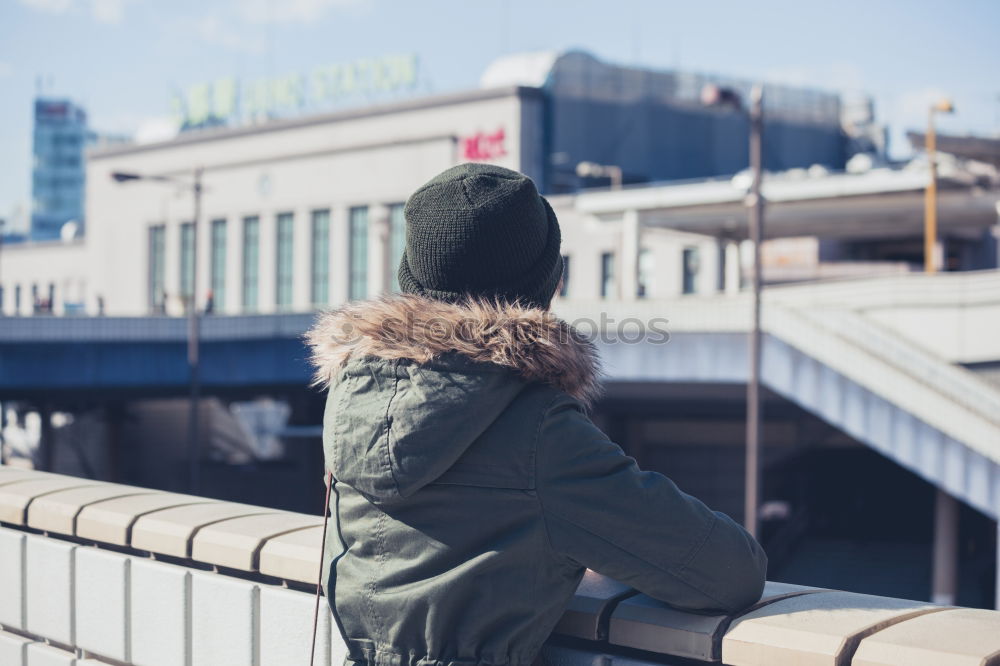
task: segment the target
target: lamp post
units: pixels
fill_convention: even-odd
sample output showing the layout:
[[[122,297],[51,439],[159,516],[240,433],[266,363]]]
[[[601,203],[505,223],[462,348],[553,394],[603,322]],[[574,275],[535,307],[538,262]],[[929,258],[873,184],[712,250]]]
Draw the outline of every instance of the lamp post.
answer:
[[[937,185],[935,113],[954,113],[954,106],[950,100],[944,99],[932,105],[929,110],[928,119],[928,128],[925,137],[925,148],[927,155],[929,170],[929,180],[925,192],[924,254],[925,274],[935,274],[938,268],[937,253]]]
[[[198,232],[203,190],[202,181],[203,170],[199,167],[194,170],[192,181],[157,175],[143,175],[135,173],[121,172],[112,173],[113,180],[119,183],[135,181],[152,181],[178,185],[190,191],[193,196],[192,242],[191,257],[191,297],[187,305],[188,324],[187,347],[187,358],[190,370],[188,436],[189,476],[189,492],[197,494],[200,483],[200,461],[201,455],[199,435],[200,367],[200,322],[198,306]]]
[[[622,188],[622,170],[620,166],[612,165],[603,165],[592,162],[585,161],[579,163],[576,168],[576,173],[579,178],[598,177],[606,177],[610,179],[611,185],[611,189],[616,190]]]
[[[747,388],[747,401],[745,467],[745,501],[744,526],[752,536],[757,537],[759,532],[758,517],[761,480],[760,466],[761,404],[760,370],[761,366],[761,308],[762,272],[760,247],[763,236],[764,214],[764,200],[761,194],[763,167],[763,87],[758,84],[751,87],[749,108],[745,108],[738,92],[732,89],[709,85],[702,90],[701,99],[705,106],[729,106],[748,115],[750,127],[749,146],[749,158],[752,180],[745,202],[748,209],[748,231],[753,248],[752,297],[752,323],[748,347],[750,367]]]

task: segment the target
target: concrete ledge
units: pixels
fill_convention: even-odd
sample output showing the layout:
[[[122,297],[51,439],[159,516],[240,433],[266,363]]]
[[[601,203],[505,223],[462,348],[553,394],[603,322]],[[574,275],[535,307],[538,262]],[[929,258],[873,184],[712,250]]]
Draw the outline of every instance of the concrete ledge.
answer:
[[[207,503],[209,500],[192,496],[168,493],[150,493],[116,498],[95,503],[84,507],[77,518],[76,536],[86,539],[121,546],[129,545],[132,525],[143,515],[167,508],[198,503]]]
[[[609,642],[616,645],[718,663],[721,657],[721,639],[734,617],[721,614],[697,614],[676,609],[640,593],[627,599],[618,604],[611,616]],[[748,613],[780,600],[821,591],[815,588],[768,582],[759,601],[740,614]]]
[[[587,570],[565,612],[554,630],[556,634],[593,640],[605,640],[608,636],[609,616],[615,605],[638,592],[624,584],[590,570]]]
[[[199,561],[246,571],[257,571],[259,553],[265,542],[272,538],[302,529],[322,525],[322,517],[299,514],[287,513],[250,516],[226,520],[204,527],[194,536],[191,554],[192,558]],[[319,551],[316,555],[318,564]]]
[[[321,517],[0,467],[0,508],[10,520],[0,533],[0,665],[116,663],[136,665],[297,663],[309,655],[305,640],[314,599],[298,585],[315,583],[321,549]],[[554,666],[605,666],[609,664],[725,663],[734,666],[973,666],[1000,666],[1000,612],[952,608],[924,603],[768,582],[760,601],[735,615],[699,614],[672,608],[595,572],[587,571],[544,653]],[[324,600],[321,604],[319,663],[340,664],[345,650]],[[88,652],[86,661],[44,643],[42,639]],[[172,563],[153,561],[160,555],[176,558]],[[204,571],[204,564],[217,565],[218,572]]]
[[[923,615],[889,627],[862,640],[852,661],[852,666],[894,666],[901,663],[910,666],[994,666],[1000,663],[1000,612],[973,609],[949,609],[936,613]]]
[[[261,548],[259,556],[259,569],[262,574],[273,576],[287,580],[311,584],[315,583],[319,576],[320,555],[322,548],[322,525],[317,525],[271,538]]]
[[[88,505],[101,501],[126,496],[144,494],[140,489],[104,483],[54,492],[36,498],[28,507],[27,525],[40,530],[73,536],[76,532],[76,517]]]
[[[191,546],[194,536],[204,527],[232,518],[277,512],[266,508],[240,504],[217,502],[198,504],[192,504],[160,510],[140,516],[133,525],[131,539],[131,546],[136,549],[183,558],[191,557]]]
[[[74,488],[91,487],[98,486],[96,482],[69,477],[50,475],[42,477],[23,477],[0,487],[0,521],[14,525],[25,525],[27,520],[27,510],[30,504],[37,499],[53,493]]]
[[[50,475],[48,473],[32,470],[16,467],[4,466],[0,466],[0,486],[4,485],[28,478],[35,479],[39,479]]]
[[[945,608],[926,603],[836,591],[826,591],[779,600],[736,619],[722,640],[722,662],[734,666],[848,666],[856,648],[862,639],[890,626],[925,614],[940,612]],[[1000,635],[997,639],[1000,649]]]

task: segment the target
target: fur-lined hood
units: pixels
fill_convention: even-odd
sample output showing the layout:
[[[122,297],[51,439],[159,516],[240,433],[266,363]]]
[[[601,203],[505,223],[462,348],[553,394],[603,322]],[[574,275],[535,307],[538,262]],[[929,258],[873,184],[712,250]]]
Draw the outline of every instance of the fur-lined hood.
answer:
[[[524,380],[543,382],[559,389],[589,406],[600,393],[600,368],[596,348],[571,326],[548,311],[504,303],[473,299],[460,303],[449,303],[412,295],[394,295],[366,301],[352,302],[336,310],[323,314],[305,337],[312,350],[311,360],[316,370],[315,383],[327,387],[341,368],[352,358],[371,356],[383,359],[406,359],[421,363],[427,363],[445,354],[457,354],[476,362],[489,363],[512,369]]]

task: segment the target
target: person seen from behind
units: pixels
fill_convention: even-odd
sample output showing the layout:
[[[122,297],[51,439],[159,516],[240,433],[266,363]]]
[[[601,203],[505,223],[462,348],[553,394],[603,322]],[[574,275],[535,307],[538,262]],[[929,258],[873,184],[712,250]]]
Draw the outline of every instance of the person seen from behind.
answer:
[[[308,334],[318,382],[329,389],[323,435],[325,462],[334,479],[330,505],[332,520],[324,550],[324,588],[348,651],[347,664],[370,666],[532,665],[588,567],[682,610],[734,612],[760,599],[768,560],[758,543],[734,521],[681,491],[664,475],[644,471],[588,419],[587,410],[599,393],[600,373],[595,346],[548,310],[562,275],[559,226],[555,213],[527,176],[486,164],[463,164],[445,171],[417,190],[405,204],[406,243],[398,274],[402,294],[349,303],[322,316]]]

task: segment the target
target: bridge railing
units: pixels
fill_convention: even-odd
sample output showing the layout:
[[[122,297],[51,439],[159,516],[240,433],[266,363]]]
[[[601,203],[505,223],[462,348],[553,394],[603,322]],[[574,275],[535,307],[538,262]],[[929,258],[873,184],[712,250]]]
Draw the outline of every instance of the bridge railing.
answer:
[[[321,545],[319,517],[0,466],[0,665],[133,664],[140,666],[279,666],[308,663],[314,585]],[[735,615],[694,614],[674,609],[594,572],[588,572],[543,652],[547,662],[568,665],[719,663],[750,666],[778,666],[782,664],[881,665],[1000,664],[1000,613],[769,582],[759,602]],[[323,603],[316,663],[328,666],[341,664],[346,649]]]

